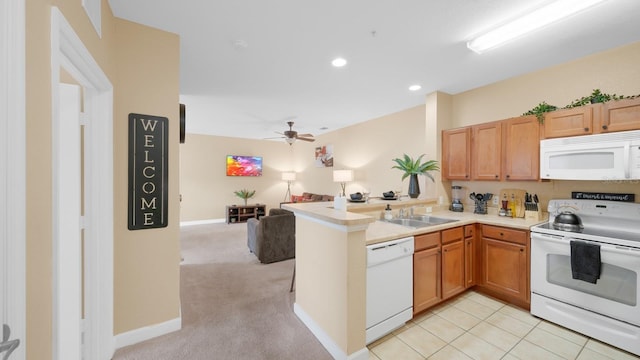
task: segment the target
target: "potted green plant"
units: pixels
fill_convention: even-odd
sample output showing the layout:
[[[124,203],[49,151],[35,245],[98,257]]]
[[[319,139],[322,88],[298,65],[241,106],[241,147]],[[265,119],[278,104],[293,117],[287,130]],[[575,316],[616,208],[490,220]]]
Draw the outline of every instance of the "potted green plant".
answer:
[[[234,191],[234,194],[244,200],[244,204],[246,207],[247,203],[247,200],[255,195],[256,191],[255,190],[251,190],[244,189],[240,190]]]
[[[416,198],[419,196],[420,192],[418,180],[418,175],[423,174],[430,178],[433,181],[435,181],[433,176],[428,171],[439,171],[440,169],[437,160],[429,160],[422,163],[422,158],[426,155],[424,154],[420,155],[416,160],[406,154],[404,154],[402,158],[396,158],[391,160],[397,164],[391,167],[403,171],[402,180],[410,177],[409,189],[408,193],[411,198]]]

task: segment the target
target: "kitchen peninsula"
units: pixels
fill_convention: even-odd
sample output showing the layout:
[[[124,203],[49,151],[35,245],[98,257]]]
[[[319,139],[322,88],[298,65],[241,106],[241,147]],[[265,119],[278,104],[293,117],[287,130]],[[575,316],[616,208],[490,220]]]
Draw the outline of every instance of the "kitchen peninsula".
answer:
[[[366,320],[366,246],[383,241],[477,223],[528,230],[530,226],[540,222],[522,219],[501,218],[497,216],[438,211],[434,215],[459,221],[417,229],[379,221],[384,208],[388,203],[381,200],[371,200],[369,204],[348,203],[346,211],[333,209],[333,203],[309,203],[283,204],[283,208],[294,212],[296,216],[296,292],[294,311],[335,359],[368,359],[365,336]],[[396,211],[404,207],[414,207],[417,212],[424,213],[428,207],[437,207],[435,199],[391,201],[392,208]]]

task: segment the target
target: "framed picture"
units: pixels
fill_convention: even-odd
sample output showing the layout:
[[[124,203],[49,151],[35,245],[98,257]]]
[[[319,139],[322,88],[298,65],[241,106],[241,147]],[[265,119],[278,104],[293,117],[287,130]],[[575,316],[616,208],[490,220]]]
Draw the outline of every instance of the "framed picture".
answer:
[[[323,146],[319,146],[315,148],[315,161],[316,167],[333,167],[333,145],[325,145]]]

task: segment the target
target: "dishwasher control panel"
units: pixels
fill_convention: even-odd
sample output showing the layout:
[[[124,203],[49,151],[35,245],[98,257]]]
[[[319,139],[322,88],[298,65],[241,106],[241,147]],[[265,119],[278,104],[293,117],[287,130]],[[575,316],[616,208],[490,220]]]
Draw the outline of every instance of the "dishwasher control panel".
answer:
[[[414,239],[412,236],[388,241],[367,246],[367,266],[369,267],[396,259],[401,257],[414,255]]]

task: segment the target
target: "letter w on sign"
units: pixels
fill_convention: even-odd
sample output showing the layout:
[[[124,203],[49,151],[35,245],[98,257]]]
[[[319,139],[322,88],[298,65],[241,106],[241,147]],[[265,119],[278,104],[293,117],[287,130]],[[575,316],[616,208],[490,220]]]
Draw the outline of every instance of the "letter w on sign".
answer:
[[[168,209],[167,205],[168,189],[168,119],[164,117],[129,113],[129,168],[128,221],[128,229],[133,230],[166,227]]]

